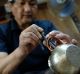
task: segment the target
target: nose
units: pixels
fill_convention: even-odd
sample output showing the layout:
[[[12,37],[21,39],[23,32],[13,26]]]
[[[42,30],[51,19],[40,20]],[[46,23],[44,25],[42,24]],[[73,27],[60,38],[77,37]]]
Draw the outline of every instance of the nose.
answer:
[[[31,11],[31,7],[27,2],[24,6],[24,9],[26,12],[30,12]]]

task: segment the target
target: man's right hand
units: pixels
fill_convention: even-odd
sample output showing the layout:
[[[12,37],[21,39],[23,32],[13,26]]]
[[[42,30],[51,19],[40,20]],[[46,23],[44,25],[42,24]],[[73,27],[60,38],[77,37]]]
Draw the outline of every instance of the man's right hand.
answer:
[[[21,32],[19,40],[19,45],[20,49],[21,49],[25,52],[30,53],[32,50],[34,48],[38,45],[41,38],[42,38],[42,37],[40,33],[44,30],[42,28],[34,24],[32,25],[24,30],[24,31]]]

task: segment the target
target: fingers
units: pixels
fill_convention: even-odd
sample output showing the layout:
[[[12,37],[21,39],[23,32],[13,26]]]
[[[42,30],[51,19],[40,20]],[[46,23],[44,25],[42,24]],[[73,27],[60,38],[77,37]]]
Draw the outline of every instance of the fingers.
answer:
[[[28,32],[32,32],[34,30],[39,31],[37,32],[42,32],[44,30],[42,28],[34,24],[32,25],[24,30],[24,31]],[[34,31],[34,32],[35,32],[36,31]]]
[[[22,46],[24,46],[30,49],[32,49],[36,47],[39,42],[39,38],[32,32],[26,32],[28,33],[23,32],[20,36],[20,41],[19,45]]]
[[[28,33],[24,33],[23,36],[25,39],[28,38],[30,38],[36,42],[40,41],[39,40],[39,38],[32,32],[26,32]],[[31,42],[32,42],[32,41],[31,40]]]
[[[50,36],[51,37],[55,36],[55,35],[60,33],[60,31],[55,30],[53,31],[52,31],[46,35],[46,39],[47,38]]]
[[[77,45],[78,43],[79,42],[75,39],[72,39],[72,44]]]
[[[49,33],[46,37],[47,38],[56,38],[61,41],[61,42],[65,44],[66,43],[71,43],[72,40],[70,36],[59,31],[53,31]]]
[[[70,36],[66,34],[62,33],[60,33],[55,36],[58,40],[59,38],[61,42],[65,44],[67,43],[71,43],[71,39],[72,40]]]
[[[25,40],[26,43],[27,42],[27,44],[32,44],[34,48],[38,43],[39,41],[39,39],[34,33],[30,32],[28,32],[26,36],[25,34],[25,38],[24,36]],[[26,40],[27,40],[27,41],[26,41]]]
[[[35,27],[37,31],[42,32],[43,32],[43,29],[40,27],[34,24],[33,23],[32,27]]]
[[[41,39],[41,37],[42,37],[40,33],[43,32],[43,29],[40,27],[34,24],[24,30],[24,32],[32,32],[38,37]]]
[[[39,44],[40,40],[42,37],[40,33],[41,32],[44,30],[42,28],[37,26],[37,25],[34,24],[32,25],[24,30],[24,31],[21,32],[20,37],[19,43],[20,41],[19,45],[23,47],[23,46],[29,49],[33,49],[35,47]]]

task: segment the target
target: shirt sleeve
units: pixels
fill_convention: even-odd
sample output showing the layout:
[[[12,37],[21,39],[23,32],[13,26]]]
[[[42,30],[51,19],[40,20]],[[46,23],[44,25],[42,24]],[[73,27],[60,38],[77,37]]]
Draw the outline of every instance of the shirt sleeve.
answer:
[[[5,36],[0,28],[0,52],[7,52],[8,54],[8,50],[6,44],[6,40]]]

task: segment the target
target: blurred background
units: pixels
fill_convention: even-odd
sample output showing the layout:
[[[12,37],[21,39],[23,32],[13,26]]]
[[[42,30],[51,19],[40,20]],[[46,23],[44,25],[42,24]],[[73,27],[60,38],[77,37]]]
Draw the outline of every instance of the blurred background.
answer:
[[[75,8],[74,15],[72,15],[65,17],[61,17],[57,15],[57,12],[56,14],[54,8],[52,11],[50,7],[49,6],[51,5],[47,4],[50,2],[46,3],[45,3],[42,5],[41,6],[39,9],[39,13],[38,18],[41,19],[47,19],[53,22],[59,30],[70,35],[71,37],[76,39],[77,41],[78,39],[79,44],[78,44],[80,47],[80,0],[75,0],[75,6],[74,10]],[[56,9],[56,8],[55,7],[55,9]]]
[[[47,0],[38,0],[38,7],[39,9],[37,17],[39,19],[44,19],[42,20],[46,19],[52,21],[60,31],[61,31],[68,34],[73,38],[77,39],[79,43],[78,45],[80,46],[80,20],[79,22],[80,18],[80,0],[75,0],[75,6],[74,10],[75,8],[74,14],[75,12],[75,15],[71,15],[66,17],[62,17],[58,15],[57,16],[57,12],[56,14],[55,11],[56,7],[55,9],[51,9],[49,1],[48,3]],[[0,0],[0,23],[5,23],[5,22],[10,20],[9,16],[8,15],[9,13],[10,15],[10,11],[7,5],[6,4],[7,0]],[[78,24],[76,24],[77,21]],[[6,14],[7,13],[7,16]]]

